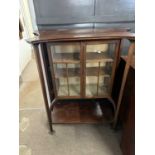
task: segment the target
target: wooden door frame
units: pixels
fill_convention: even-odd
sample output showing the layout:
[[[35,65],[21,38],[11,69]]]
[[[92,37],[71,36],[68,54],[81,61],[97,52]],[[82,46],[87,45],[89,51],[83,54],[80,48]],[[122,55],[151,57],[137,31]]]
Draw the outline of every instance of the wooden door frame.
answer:
[[[105,44],[112,43],[110,44],[114,43],[115,44],[114,59],[112,70],[112,74],[110,80],[110,90],[109,95],[106,95],[110,97],[111,97],[112,93],[112,90],[114,79],[116,68],[118,64],[120,57],[120,51],[121,39],[107,39],[103,40],[87,41],[80,40],[82,41],[71,41],[63,42],[59,41],[55,42],[50,42],[46,43],[48,56],[49,58],[49,62],[51,66],[51,73],[52,81],[54,89],[55,96],[57,99],[74,98],[76,99],[81,98],[105,98],[105,95],[101,96],[91,96],[93,97],[86,96],[85,87],[86,89],[86,46],[89,45]],[[58,96],[56,86],[54,82],[55,80],[55,76],[53,62],[53,58],[50,47],[52,46],[50,45],[63,45],[61,44],[65,45],[69,45],[78,44],[80,47],[80,95],[78,96]]]
[[[52,68],[51,70],[50,68],[52,79],[54,90],[55,96],[56,94],[56,99],[61,98],[61,99],[70,98],[81,98],[82,96],[82,82],[83,84],[82,79],[82,74],[83,76],[82,67],[82,52],[83,54],[82,48],[81,41],[75,41],[71,42],[73,41],[70,41],[66,42],[50,42],[46,43],[48,53],[49,61],[50,64]],[[55,76],[53,62],[53,57],[52,52],[50,48],[52,45],[61,45],[59,46],[64,45],[73,45],[75,44],[79,45],[80,49],[79,53],[80,55],[80,64],[79,62],[80,68],[80,76],[79,74],[80,78],[80,95],[78,96],[68,96],[70,95],[66,96],[58,96],[57,87],[56,89],[56,84],[54,83],[55,79]]]
[[[87,41],[82,41],[84,45],[84,77],[86,77],[86,46],[89,45],[94,45],[107,43],[106,44],[112,43],[110,44],[114,43],[116,45],[115,47],[114,56],[114,60],[112,70],[112,74],[110,80],[110,88],[109,95],[111,99],[112,94],[112,90],[114,81],[115,71],[116,73],[116,68],[118,64],[120,57],[120,51],[121,43],[121,39],[105,39],[103,40]],[[89,97],[85,95],[85,91],[84,93],[84,98],[85,98]],[[84,85],[86,85],[85,78],[84,79]],[[96,97],[98,96],[93,96]],[[101,95],[100,97],[102,97]]]

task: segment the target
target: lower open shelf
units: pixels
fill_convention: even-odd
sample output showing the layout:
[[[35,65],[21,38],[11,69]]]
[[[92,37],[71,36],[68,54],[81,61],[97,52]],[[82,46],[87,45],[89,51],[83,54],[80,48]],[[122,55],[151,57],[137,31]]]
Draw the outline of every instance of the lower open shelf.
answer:
[[[107,123],[112,122],[113,116],[113,109],[111,104],[109,100],[105,99],[99,99],[97,100],[68,100],[58,101],[58,102],[54,107],[53,111],[52,112],[52,117],[53,123],[75,123]]]

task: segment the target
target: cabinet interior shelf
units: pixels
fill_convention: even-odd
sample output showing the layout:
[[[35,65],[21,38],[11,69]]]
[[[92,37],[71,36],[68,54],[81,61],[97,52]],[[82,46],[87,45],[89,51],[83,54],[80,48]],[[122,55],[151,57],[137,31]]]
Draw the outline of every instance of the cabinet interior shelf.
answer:
[[[68,77],[66,76],[70,77],[73,77],[80,76],[80,68],[67,68],[67,69],[65,68],[58,68],[60,69],[56,69],[55,73],[55,77],[58,78],[61,76],[62,77]],[[86,68],[86,76],[97,76],[98,74],[98,67],[90,67]],[[103,75],[107,77],[110,77],[110,75],[109,71],[104,68],[100,68],[100,76]],[[67,72],[68,69],[68,73]]]
[[[53,63],[80,63],[80,53],[54,53],[53,56]],[[86,55],[86,62],[92,63],[95,62],[102,62],[100,61],[105,62],[103,61],[108,62],[113,62],[113,58],[111,58],[108,54],[104,52],[100,53],[92,52],[87,52]]]
[[[95,52],[87,52],[86,55],[86,60],[87,64],[89,61],[89,63],[98,62],[113,62],[113,58],[110,57],[107,53],[103,52],[99,53]]]

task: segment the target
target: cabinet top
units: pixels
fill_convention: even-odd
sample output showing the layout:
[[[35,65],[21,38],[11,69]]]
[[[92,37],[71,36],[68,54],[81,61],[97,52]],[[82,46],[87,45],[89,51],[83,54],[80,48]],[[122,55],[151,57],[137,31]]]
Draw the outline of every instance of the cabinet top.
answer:
[[[120,29],[114,28],[116,29],[63,29],[51,30],[39,31],[35,33],[37,35],[33,38],[31,38],[27,40],[27,42],[33,44],[37,44],[42,42],[57,41],[74,41],[87,40],[104,39],[121,39],[125,38],[127,39],[134,40],[135,38],[135,34],[127,31],[129,29],[121,28],[123,29],[118,28]]]

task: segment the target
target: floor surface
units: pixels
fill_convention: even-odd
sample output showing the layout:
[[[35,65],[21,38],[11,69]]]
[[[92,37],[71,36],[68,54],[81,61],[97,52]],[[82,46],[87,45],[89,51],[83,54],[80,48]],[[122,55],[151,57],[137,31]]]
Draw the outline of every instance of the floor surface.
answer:
[[[20,85],[20,96],[19,100],[20,104],[20,127],[19,131],[20,139],[20,144],[19,149],[20,155],[62,155],[60,154],[67,155],[122,155],[120,148],[119,141],[120,137],[118,133],[112,130],[109,124],[99,125],[101,124],[69,124],[65,124],[61,125],[61,124],[54,125],[54,130],[55,128],[56,132],[53,136],[49,132],[43,100],[39,78],[37,70],[36,63],[34,59],[32,59],[24,71],[21,77],[22,81]]]

